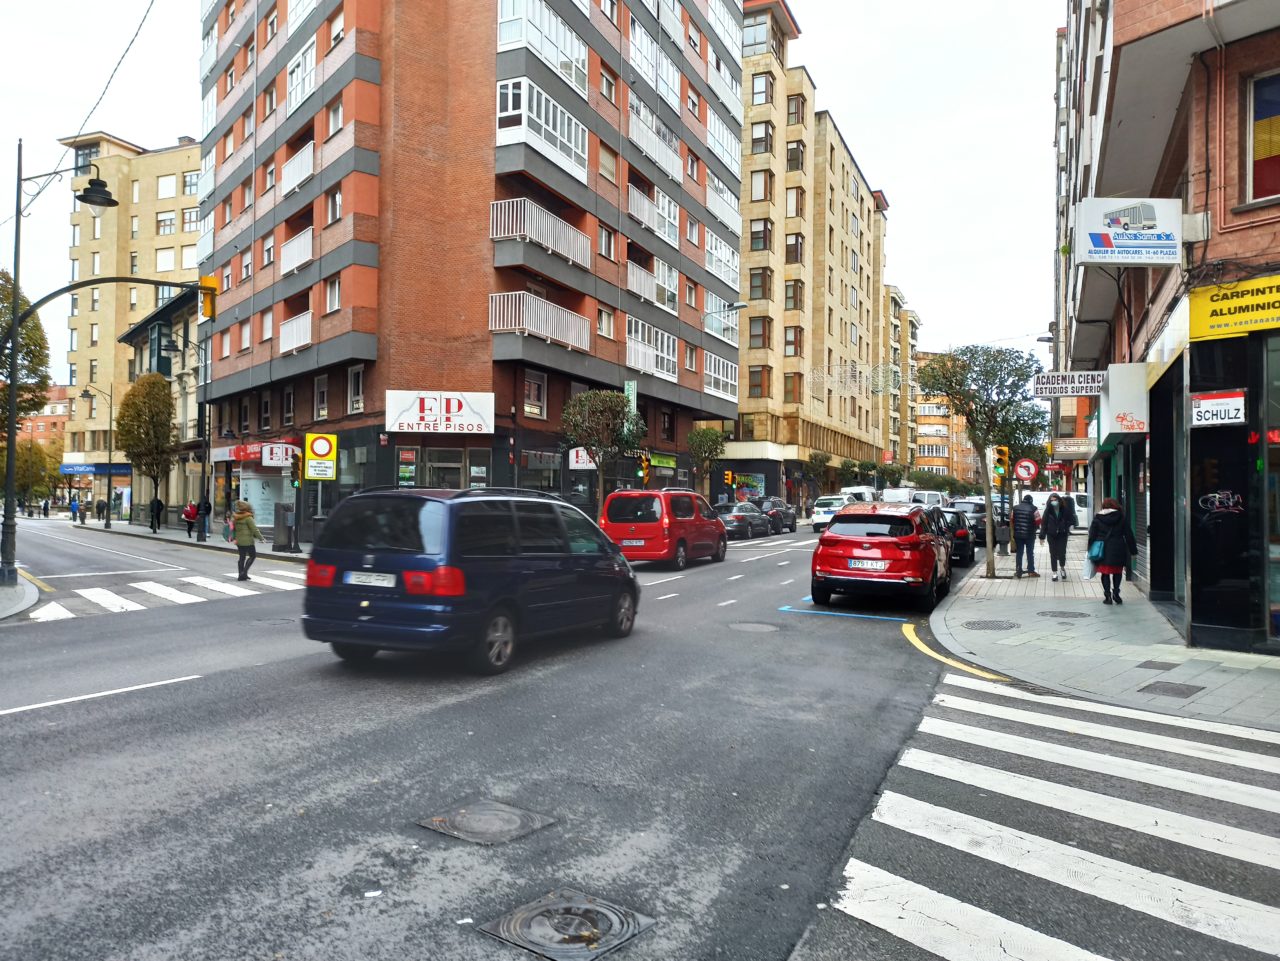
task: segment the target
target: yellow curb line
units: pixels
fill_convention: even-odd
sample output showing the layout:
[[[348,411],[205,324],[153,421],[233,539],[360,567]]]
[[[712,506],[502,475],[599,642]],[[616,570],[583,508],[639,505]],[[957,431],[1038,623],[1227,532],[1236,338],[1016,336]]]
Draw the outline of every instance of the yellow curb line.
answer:
[[[926,645],[919,639],[914,624],[904,624],[901,629],[909,642],[921,652],[947,665],[988,680],[997,681],[1010,681],[1008,677],[976,668],[953,659],[939,654]]]
[[[24,570],[19,567],[18,573],[27,580],[44,592],[52,593],[56,590],[43,581]]]

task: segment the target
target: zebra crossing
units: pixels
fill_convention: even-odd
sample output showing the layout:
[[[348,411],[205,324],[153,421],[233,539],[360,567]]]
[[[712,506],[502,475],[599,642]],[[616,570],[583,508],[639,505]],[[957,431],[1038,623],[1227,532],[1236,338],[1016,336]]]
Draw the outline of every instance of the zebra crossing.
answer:
[[[1028,691],[949,673],[883,786],[873,811],[855,835],[841,888],[793,955],[793,961],[940,959],[951,961],[1119,961],[1197,957],[1225,961],[1280,957],[1280,731],[1182,718]]]
[[[272,569],[261,575],[254,571],[249,582],[237,582],[235,572],[227,572],[221,577],[198,575],[181,576],[168,583],[151,580],[140,580],[110,588],[100,587],[79,588],[57,593],[57,598],[36,606],[26,615],[29,621],[46,622],[107,613],[121,613],[168,606],[197,604],[212,600],[247,597],[264,593],[300,591],[304,589],[305,572],[301,570]]]

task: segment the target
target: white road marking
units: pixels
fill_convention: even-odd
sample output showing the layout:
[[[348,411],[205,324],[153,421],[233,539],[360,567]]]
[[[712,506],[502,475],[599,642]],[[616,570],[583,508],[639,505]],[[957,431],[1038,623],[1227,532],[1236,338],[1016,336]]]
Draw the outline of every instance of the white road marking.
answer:
[[[282,576],[305,581],[306,575],[305,571],[289,569],[272,568],[266,572],[273,577]]]
[[[282,590],[295,590],[304,589],[305,585],[284,581],[275,580],[252,572],[249,576],[251,582],[256,582],[266,586]],[[224,572],[224,576],[229,577],[236,577],[236,573]]]
[[[43,702],[19,707],[0,710],[0,716],[24,712],[42,708],[98,698],[198,679],[202,675],[192,675],[89,694],[76,696]]]
[[[47,533],[36,528],[31,528],[28,533],[73,544],[80,548],[89,549],[131,558],[155,564],[162,564],[165,569],[178,570],[185,569],[178,565],[174,565],[155,558],[143,556],[90,544],[77,540]]]
[[[779,556],[787,552],[787,550],[779,551],[757,555],[756,556],[743,559],[738,563],[747,563],[755,560],[767,558],[775,556]]]
[[[1001,718],[1051,730],[1169,752],[1276,774],[1280,774],[1280,757],[1253,753],[1174,737],[1115,727],[1072,718],[1029,711],[943,694],[934,696],[934,703],[939,706]]]
[[[657,600],[663,600],[681,596],[677,593],[671,593],[658,597]]]
[[[796,546],[808,546],[813,545],[818,543],[819,538],[814,538],[809,540],[797,542]]]
[[[75,593],[111,612],[123,612],[141,610],[145,609],[144,606],[122,597],[109,590],[102,588],[87,588],[85,589],[76,589]]]
[[[182,577],[182,581],[217,592],[236,597],[248,596],[258,594],[257,591],[231,584],[227,584],[210,577],[200,576]]]
[[[845,866],[847,884],[834,906],[843,912],[950,961],[1106,961],[1103,957],[887,872],[872,865],[855,859]]]
[[[130,584],[130,586],[178,604],[187,604],[205,602],[205,598],[179,590],[171,586],[155,582],[145,581]]]
[[[925,716],[918,727],[921,732],[1056,764],[1151,785],[1280,814],[1280,791],[1122,757],[1088,751],[1054,743]]]
[[[168,573],[174,570],[185,570],[186,568],[179,567],[148,568],[146,569],[117,571],[116,570],[46,575],[41,576],[43,580],[88,577],[101,577],[119,575],[131,575],[145,573]]]
[[[30,619],[39,622],[51,621],[72,618],[77,616],[55,602],[50,602],[32,611],[28,615]]]
[[[746,575],[740,574],[738,575],[733,575],[727,578],[727,581],[733,581],[741,578]]]
[[[791,584],[795,582],[794,578],[786,580],[782,581],[779,586],[785,586]]]
[[[872,818],[889,826],[1012,869],[1212,937],[1271,955],[1280,953],[1280,909],[1230,895],[982,819],[888,791],[881,797]]]
[[[679,574],[657,580],[648,582],[641,582],[641,587],[646,587],[653,586],[682,578],[686,575]]]
[[[1247,862],[1270,867],[1280,862],[1280,839],[1148,805],[1006,771],[910,748],[902,755],[902,766],[1017,799]]]
[[[736,599],[732,599],[717,603],[717,606],[722,607],[731,605],[737,603]]]
[[[945,684],[998,694],[1002,696],[1043,704],[1067,707],[1076,710],[1110,715],[1199,731],[1280,744],[1280,732],[1262,730],[1239,725],[1174,716],[1141,710],[1103,704],[1062,696],[1035,694],[969,677],[949,674],[944,677]]]
[[[789,562],[791,561],[783,561],[777,563],[777,566],[786,566],[791,563]]]

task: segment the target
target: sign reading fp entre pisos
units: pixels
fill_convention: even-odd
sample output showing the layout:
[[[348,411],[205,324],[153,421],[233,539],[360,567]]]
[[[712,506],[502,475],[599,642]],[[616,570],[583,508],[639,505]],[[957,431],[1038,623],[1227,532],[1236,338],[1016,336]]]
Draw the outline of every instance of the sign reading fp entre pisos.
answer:
[[[1280,328],[1280,275],[1272,275],[1225,285],[1216,285],[1193,288],[1190,292],[1189,340],[1200,341],[1241,336],[1257,331]]]

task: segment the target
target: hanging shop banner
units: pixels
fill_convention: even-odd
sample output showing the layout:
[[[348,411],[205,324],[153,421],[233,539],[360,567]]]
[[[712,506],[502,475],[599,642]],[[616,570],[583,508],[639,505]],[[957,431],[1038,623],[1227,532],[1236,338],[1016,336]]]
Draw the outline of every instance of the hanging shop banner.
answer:
[[[494,393],[488,392],[387,390],[385,404],[386,416],[385,429],[389,432],[413,433],[490,434],[494,433]]]
[[[1182,199],[1130,198],[1085,198],[1078,202],[1076,216],[1077,248],[1074,261],[1078,265],[1126,265],[1177,266],[1181,264]]]
[[[1191,393],[1191,428],[1246,424],[1246,389],[1240,389],[1198,393]]]
[[[397,486],[403,488],[416,486],[418,448],[396,447],[397,462]]]
[[[597,469],[597,464],[585,449],[581,447],[576,447],[569,450],[569,470],[593,470]]]
[[[1106,371],[1050,371],[1035,375],[1033,379],[1033,396],[1038,397],[1058,397],[1097,396],[1102,394],[1106,384]]]
[[[1061,460],[1089,460],[1097,450],[1097,439],[1090,437],[1059,437],[1053,441],[1053,455]]]
[[[668,468],[674,470],[677,464],[675,456],[666,454],[656,453],[650,454],[650,461],[653,467],[657,467]]]
[[[1190,341],[1199,341],[1246,335],[1252,332],[1280,327],[1280,274],[1236,282],[1228,286],[1209,286],[1193,288],[1190,292]]]

